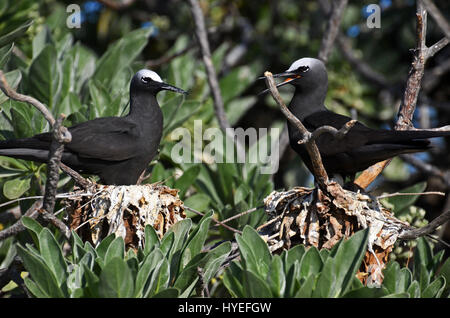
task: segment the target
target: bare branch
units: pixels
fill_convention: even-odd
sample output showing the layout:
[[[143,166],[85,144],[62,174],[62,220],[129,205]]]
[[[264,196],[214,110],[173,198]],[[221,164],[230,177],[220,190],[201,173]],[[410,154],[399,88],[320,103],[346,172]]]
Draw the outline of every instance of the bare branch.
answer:
[[[185,54],[195,48],[193,45],[189,45],[183,49],[176,52],[171,55],[165,55],[157,59],[152,60],[148,60],[146,63],[146,67],[151,68],[159,67],[161,65],[168,63],[174,59]]]
[[[21,219],[12,225],[5,229],[1,231],[0,232],[0,241],[1,241],[11,236],[13,236],[21,232],[26,229],[22,223],[22,217]],[[39,210],[42,204],[41,200],[34,202],[33,204],[27,211],[24,215],[25,216],[35,219],[37,218],[39,214],[38,210]]]
[[[55,121],[54,117],[46,107],[46,106],[33,97],[25,95],[18,93],[13,89],[8,84],[4,75],[3,71],[0,70],[0,88],[6,96],[14,100],[30,104],[38,109],[49,123],[52,127],[54,125]]]
[[[424,74],[424,70],[427,57],[427,48],[425,43],[426,37],[427,17],[427,13],[422,4],[421,0],[417,2],[416,16],[417,20],[416,31],[416,46],[414,58],[408,77],[404,94],[400,107],[398,115],[398,119],[395,126],[395,130],[404,130],[411,129],[412,125],[412,119],[416,106],[421,85],[421,81]],[[371,184],[390,162],[393,159],[387,159],[387,160],[377,163],[363,171],[359,177],[355,180],[355,184],[364,189]]]
[[[405,193],[399,192],[381,195],[377,197],[377,199],[381,199],[391,197],[399,196],[403,196],[422,195],[438,195],[445,196],[445,193],[436,191],[432,191],[428,192],[410,193]]]
[[[348,0],[336,0],[332,2],[331,11],[324,35],[322,39],[321,47],[318,56],[319,59],[326,63],[330,54],[336,37],[338,33],[342,15],[347,5]]]
[[[222,224],[227,223],[232,220],[240,217],[254,212],[262,208],[264,208],[264,206],[258,206],[260,207],[255,207],[250,209],[243,212],[241,212],[231,217],[221,221],[221,224],[217,224],[214,226],[218,226]]]
[[[416,158],[412,155],[406,154],[402,155],[400,155],[400,158],[420,170],[427,174],[435,176],[441,179],[442,182],[444,182],[447,188],[450,189],[450,172],[445,172],[434,166]]]
[[[55,123],[52,136],[53,137],[50,146],[48,163],[47,164],[48,167],[46,184],[45,189],[45,193],[43,201],[43,209],[48,212],[52,213],[54,209],[56,197],[57,185],[59,178],[59,174],[58,170],[64,148],[64,143],[67,143],[71,141],[71,137],[70,133],[66,128],[61,125],[65,117],[64,115],[60,115]]]
[[[421,0],[422,3],[425,8],[431,15],[444,33],[447,38],[450,39],[450,24],[448,23],[443,15],[433,2],[430,0]]]
[[[311,140],[315,141],[318,137],[324,133],[328,133],[332,135],[334,138],[338,139],[342,139],[357,122],[357,120],[350,120],[343,126],[338,130],[335,128],[331,126],[326,125],[318,128],[309,136],[304,136],[307,138],[304,138],[298,141],[298,144],[302,144],[307,142]]]
[[[227,225],[213,218],[211,219],[217,224],[226,228],[231,231],[235,233],[242,234],[242,232]],[[186,209],[192,212],[193,212],[198,215],[202,216],[206,215],[205,214],[194,209],[189,207],[185,206]]]
[[[399,235],[399,238],[405,240],[412,240],[433,233],[436,228],[445,223],[450,219],[450,211],[446,211],[448,212],[443,213],[430,222],[429,224],[423,227],[415,229],[408,230],[404,232]]]
[[[348,61],[351,66],[367,80],[372,83],[378,86],[383,88],[392,89],[389,80],[382,74],[374,70],[369,64],[357,57],[351,46],[349,39],[345,38],[347,37],[340,32],[337,36],[337,45],[344,58]]]
[[[302,133],[304,140],[306,137],[309,141],[306,144],[306,148],[311,159],[313,168],[313,173],[317,182],[318,182],[319,186],[323,191],[327,192],[328,176],[322,162],[320,153],[314,141],[310,139],[312,134],[307,130],[299,119],[291,113],[283,101],[279,93],[274,80],[271,72],[266,71],[264,74],[265,78],[266,84],[272,96],[280,108],[283,114],[289,121],[293,125]]]
[[[204,18],[201,8],[197,0],[189,0],[191,11],[195,25],[195,32],[201,51],[204,64],[206,69],[208,82],[212,95],[217,119],[222,130],[225,132],[230,125],[226,117],[218,80],[216,72],[212,60],[211,55]]]

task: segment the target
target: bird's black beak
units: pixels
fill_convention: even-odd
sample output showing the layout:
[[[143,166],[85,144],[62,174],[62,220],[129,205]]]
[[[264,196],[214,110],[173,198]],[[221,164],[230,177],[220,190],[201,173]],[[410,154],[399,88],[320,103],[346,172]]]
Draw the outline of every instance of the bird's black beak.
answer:
[[[162,84],[161,82],[160,88],[163,90],[167,90],[187,95],[188,93],[189,92],[185,91],[184,90],[169,84],[163,82]]]
[[[301,78],[301,75],[297,73],[299,72],[286,71],[286,72],[275,74],[273,74],[273,78],[286,77],[288,78],[277,84],[276,87],[281,87],[287,84],[288,84],[296,79]],[[258,96],[266,93],[269,92],[269,89],[266,89],[264,90],[258,94]],[[265,79],[266,77],[264,76],[259,78],[257,79]]]

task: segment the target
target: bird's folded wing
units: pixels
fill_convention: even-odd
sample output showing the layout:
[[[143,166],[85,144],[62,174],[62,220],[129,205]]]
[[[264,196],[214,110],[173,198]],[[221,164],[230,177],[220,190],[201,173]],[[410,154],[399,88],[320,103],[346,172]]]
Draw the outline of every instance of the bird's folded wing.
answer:
[[[137,126],[133,123],[123,120],[123,118],[116,118],[100,118],[73,126],[69,129],[72,135],[72,141],[65,147],[69,150],[75,153],[80,157],[113,161],[122,161],[134,157],[140,152],[141,148],[139,141],[139,132]]]
[[[373,130],[358,122],[357,122],[343,138],[337,138],[328,132],[321,135],[316,139],[316,143],[320,150],[321,154],[326,155],[333,155],[339,153],[351,151],[366,144],[371,133],[373,133]],[[307,129],[311,132],[323,126],[331,126],[338,130],[342,128],[351,118],[327,111],[323,111],[321,112],[317,112],[306,117],[303,121],[303,123]]]

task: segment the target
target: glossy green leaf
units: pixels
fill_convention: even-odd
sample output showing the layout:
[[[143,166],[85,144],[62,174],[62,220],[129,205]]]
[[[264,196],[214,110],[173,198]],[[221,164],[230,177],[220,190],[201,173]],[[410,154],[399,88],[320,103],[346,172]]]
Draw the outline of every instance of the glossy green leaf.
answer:
[[[29,20],[14,30],[0,37],[0,47],[2,47],[13,42],[16,39],[22,36],[27,30],[31,25],[34,22],[31,20]]]
[[[104,264],[106,265],[114,258],[118,258],[123,259],[125,254],[125,247],[124,242],[122,237],[118,236],[111,243],[108,248],[104,258]]]
[[[19,84],[22,79],[22,73],[18,70],[13,70],[13,71],[5,73],[4,75],[7,82],[9,86],[13,89],[17,89],[17,88]],[[9,99],[0,89],[0,105],[7,101]],[[0,54],[0,66],[1,68],[2,59],[1,61],[2,56]]]
[[[127,298],[133,296],[134,288],[134,283],[133,279],[132,274],[125,261],[118,257],[114,257],[108,262],[106,264],[101,273],[99,278],[98,289],[99,296],[109,298],[113,297],[116,298]]]
[[[160,244],[160,241],[158,235],[152,225],[146,225],[145,228],[145,233],[144,235],[145,239],[144,250],[144,254],[146,255],[156,248],[158,248]]]
[[[323,263],[318,250],[314,247],[310,247],[306,252],[302,258],[300,262],[300,277],[305,278],[305,280],[308,276],[317,274],[321,271],[323,264]]]
[[[55,48],[52,44],[47,44],[33,61],[30,67],[28,79],[28,86],[31,95],[47,105],[51,109],[55,106],[58,101],[61,89],[62,73],[61,67],[59,62],[57,59],[57,53]]]
[[[39,248],[43,259],[47,265],[54,275],[59,286],[61,286],[66,279],[67,271],[67,264],[65,260],[60,246],[48,228],[44,228],[39,234]]]
[[[24,193],[30,189],[30,186],[31,178],[30,178],[20,177],[22,178],[17,178],[9,180],[6,181],[3,186],[3,193],[5,197],[11,200],[21,197]]]
[[[200,166],[196,165],[195,165],[186,170],[180,178],[176,180],[174,186],[175,188],[180,190],[179,195],[181,199],[184,199],[185,194],[188,189],[195,181],[200,171]]]
[[[22,260],[25,268],[30,274],[32,279],[39,288],[46,296],[51,297],[65,297],[62,291],[58,285],[57,281],[53,273],[47,265],[45,264],[43,259],[36,256],[32,253],[20,245],[17,245],[17,250],[18,254]]]
[[[283,264],[281,259],[279,255],[274,255],[271,262],[267,278],[267,282],[269,286],[274,297],[282,297],[284,294],[286,286],[286,279],[285,274],[283,268]]]

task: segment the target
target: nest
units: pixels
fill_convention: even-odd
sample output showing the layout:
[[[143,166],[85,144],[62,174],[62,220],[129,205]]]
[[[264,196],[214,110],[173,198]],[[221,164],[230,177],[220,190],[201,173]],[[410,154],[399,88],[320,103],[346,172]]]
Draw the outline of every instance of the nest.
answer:
[[[153,184],[125,186],[107,186],[94,184],[88,193],[78,190],[65,201],[68,213],[68,226],[78,234],[83,241],[88,241],[96,247],[106,236],[112,233],[123,238],[127,248],[144,248],[145,226],[151,224],[161,239],[172,225],[186,217],[184,210],[183,202],[178,198],[178,190],[159,184]]]
[[[343,189],[336,182],[330,182],[328,186],[328,194],[324,194],[321,190],[299,187],[283,192],[274,191],[264,200],[265,210],[269,217],[268,224],[263,231],[263,236],[266,240],[272,253],[282,249],[289,249],[292,245],[303,244],[307,246],[314,246],[319,249],[331,249],[340,239],[349,237],[358,230],[369,228],[368,250],[358,276],[362,282],[368,285],[380,285],[382,281],[382,271],[394,244],[402,232],[411,228],[408,223],[396,219],[390,211],[382,206],[376,199],[368,195]]]

